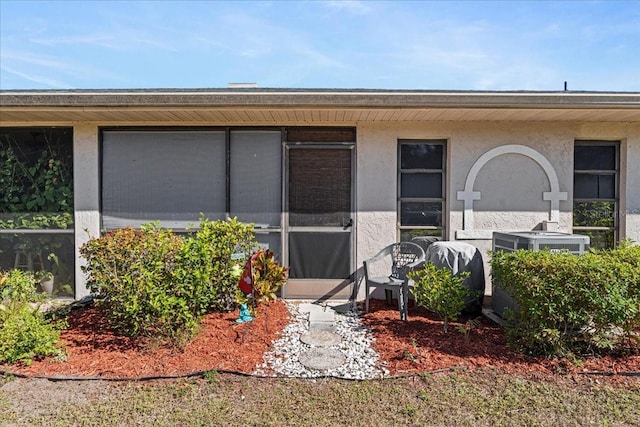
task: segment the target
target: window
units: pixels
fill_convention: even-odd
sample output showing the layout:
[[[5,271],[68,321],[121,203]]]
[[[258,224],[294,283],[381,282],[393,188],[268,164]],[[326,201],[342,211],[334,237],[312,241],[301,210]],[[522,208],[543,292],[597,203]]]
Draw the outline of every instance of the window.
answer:
[[[10,128],[0,128],[0,270],[7,270],[15,268],[33,272],[38,280],[38,289],[54,296],[73,298],[75,262],[74,252],[73,201],[73,130],[69,128],[52,128],[32,127]]]
[[[226,210],[225,131],[146,131],[103,131],[102,152],[102,214],[103,228],[108,230],[130,226],[137,227],[144,223],[158,221],[162,226],[174,229],[184,229],[198,224],[200,212],[211,220],[224,219]]]
[[[400,240],[405,241],[418,236],[430,236],[443,238],[445,205],[445,169],[446,147],[444,140],[400,140],[398,151],[398,216]]]
[[[160,225],[179,232],[197,226],[201,212],[212,221],[236,216],[242,222],[255,223],[257,241],[277,253],[281,250],[280,244],[282,139],[280,130],[191,129],[177,130],[159,130],[138,129],[134,130],[105,130],[102,134],[102,229],[109,230],[130,226],[137,227],[144,223],[158,221]]]
[[[577,233],[588,235],[591,240],[591,247],[600,248],[613,248],[618,238],[618,225],[619,181],[618,177],[619,163],[619,143],[607,141],[576,141],[574,151],[573,231]]]

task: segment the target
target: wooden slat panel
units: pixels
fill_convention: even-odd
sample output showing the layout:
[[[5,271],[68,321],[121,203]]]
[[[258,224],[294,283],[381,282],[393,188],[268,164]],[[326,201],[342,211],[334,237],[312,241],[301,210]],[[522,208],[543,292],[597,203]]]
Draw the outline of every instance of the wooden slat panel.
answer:
[[[49,109],[15,109],[1,108],[0,113],[0,122],[64,122],[83,121],[103,123],[153,123],[205,122],[243,124],[261,123],[266,124],[350,122],[361,121],[384,122],[413,121],[520,121],[611,122],[640,121],[640,109],[557,109],[529,108],[525,109],[477,108],[465,108],[377,109],[373,108],[363,109],[295,109],[291,108],[275,109],[264,108],[254,109],[233,109],[197,107],[193,109],[181,107],[164,108],[158,107],[144,109],[140,108],[104,107],[57,109],[53,107]]]

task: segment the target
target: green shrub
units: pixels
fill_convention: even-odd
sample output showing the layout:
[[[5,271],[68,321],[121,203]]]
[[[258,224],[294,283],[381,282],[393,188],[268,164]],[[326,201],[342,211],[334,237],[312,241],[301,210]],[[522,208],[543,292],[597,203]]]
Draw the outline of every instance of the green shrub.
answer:
[[[176,344],[182,344],[193,335],[202,315],[208,312],[234,309],[238,278],[237,274],[256,245],[253,235],[253,226],[241,223],[235,219],[224,221],[210,221],[202,217],[199,230],[184,239],[155,224],[146,224],[139,231],[129,228],[113,231],[99,238],[90,240],[80,250],[87,263],[82,269],[88,275],[87,286],[97,298],[97,305],[105,311],[107,317],[115,330],[126,335],[166,339]]]
[[[48,356],[64,357],[64,351],[57,346],[60,336],[56,327],[46,321],[38,308],[33,308],[25,301],[10,301],[0,305],[0,363],[14,363],[19,361],[28,365],[35,359],[39,359]]]
[[[194,313],[201,314],[213,311],[227,311],[235,309],[237,285],[239,275],[249,256],[257,246],[254,236],[254,227],[250,224],[244,224],[235,218],[224,221],[212,221],[201,217],[199,230],[187,239],[176,255],[173,279],[176,284],[175,289],[177,295],[187,300]]]
[[[468,272],[463,272],[457,275],[452,276],[451,271],[446,268],[438,268],[432,263],[426,263],[424,269],[409,273],[409,277],[414,279],[414,289],[413,291],[417,304],[437,314],[443,319],[444,323],[443,328],[447,333],[449,321],[456,321],[465,306],[465,299],[470,295],[471,291],[463,285],[464,280],[471,274]]]
[[[47,296],[43,293],[37,293],[36,288],[37,282],[32,272],[27,272],[17,269],[16,269],[5,272],[0,272],[0,300],[8,300],[26,302],[35,302],[45,300]]]
[[[177,342],[182,342],[191,336],[197,325],[197,320],[186,301],[177,294],[173,280],[173,270],[176,255],[183,244],[183,239],[170,231],[153,224],[148,224],[137,230],[130,228],[120,229],[88,242],[81,249],[81,253],[86,260],[83,270],[87,275],[87,286],[97,298],[97,306],[103,310],[115,330],[128,336],[144,336],[171,340]]]
[[[491,263],[493,279],[514,299],[518,307],[516,313],[506,309],[505,315],[508,325],[507,332],[510,343],[521,350],[536,354],[553,354],[564,355],[579,352],[590,352],[613,348],[633,336],[633,331],[640,326],[640,250],[636,247],[622,245],[620,249],[593,252],[580,256],[563,253],[520,251],[510,253],[500,252],[493,253]]]

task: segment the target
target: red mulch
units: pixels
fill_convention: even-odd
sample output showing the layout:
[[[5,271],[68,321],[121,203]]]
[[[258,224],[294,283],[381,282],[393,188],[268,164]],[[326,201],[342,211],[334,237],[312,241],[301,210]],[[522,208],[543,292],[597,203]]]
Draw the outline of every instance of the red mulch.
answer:
[[[259,305],[255,321],[246,323],[236,323],[239,311],[205,315],[197,337],[182,350],[163,348],[150,348],[148,343],[114,334],[96,308],[92,307],[72,311],[68,319],[69,327],[60,334],[68,354],[67,360],[61,363],[51,360],[35,361],[29,366],[4,366],[0,365],[1,369],[31,375],[89,377],[116,378],[135,378],[159,376],[175,376],[216,369],[251,373],[263,360],[263,354],[277,338],[290,319],[289,311],[281,301]]]
[[[133,378],[163,376],[175,376],[216,369],[251,373],[262,361],[263,353],[271,348],[271,344],[290,320],[289,312],[282,301],[259,305],[257,318],[251,323],[239,324],[235,322],[238,312],[212,314],[205,316],[199,335],[182,351],[150,347],[138,340],[114,334],[96,309],[92,307],[73,311],[68,320],[69,328],[60,335],[66,345],[68,358],[64,363],[51,360],[35,361],[29,366],[0,365],[0,369],[29,375],[115,378]],[[615,372],[640,372],[640,348],[636,348],[626,357],[608,356],[586,359],[582,366],[573,365],[564,360],[528,357],[509,348],[502,328],[486,318],[479,318],[479,323],[469,331],[468,339],[452,324],[448,333],[444,333],[441,321],[426,311],[415,307],[410,310],[408,323],[400,321],[397,309],[387,306],[384,301],[372,301],[371,311],[362,317],[375,336],[374,346],[387,366],[392,375],[418,373],[461,366],[471,369],[492,367],[504,372],[535,377],[558,373],[576,373],[588,371]]]
[[[630,355],[622,357],[605,356],[582,359],[582,366],[569,363],[567,360],[528,356],[509,348],[503,328],[485,317],[478,317],[479,325],[471,328],[466,339],[464,333],[458,330],[457,325],[463,326],[463,321],[449,325],[449,332],[444,334],[443,323],[434,315],[419,307],[410,308],[407,322],[401,321],[396,307],[386,305],[386,301],[371,301],[370,313],[364,315],[364,321],[373,332],[376,338],[373,346],[387,363],[390,371],[395,374],[416,373],[459,366],[464,366],[470,369],[484,367],[492,367],[504,372],[523,375],[541,375],[557,373],[604,372],[610,373],[631,372],[640,372],[640,345],[630,349]]]

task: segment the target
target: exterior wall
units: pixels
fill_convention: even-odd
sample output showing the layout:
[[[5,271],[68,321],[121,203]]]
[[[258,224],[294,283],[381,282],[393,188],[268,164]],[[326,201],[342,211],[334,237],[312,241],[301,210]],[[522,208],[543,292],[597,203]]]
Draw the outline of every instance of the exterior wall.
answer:
[[[98,127],[94,124],[75,124],[74,129],[74,189],[76,260],[75,271],[76,282],[75,287],[75,298],[79,299],[89,294],[86,284],[86,278],[81,269],[83,262],[78,249],[91,238],[100,235],[100,219],[99,204],[100,200]]]
[[[493,230],[528,230],[540,228],[543,221],[549,220],[550,203],[543,200],[543,192],[550,191],[550,181],[540,165],[532,157],[510,153],[497,156],[488,161],[478,174],[472,190],[480,192],[480,199],[473,202],[474,220],[465,227],[474,230],[489,232]],[[508,145],[524,146],[533,149],[544,159],[548,160],[558,176],[561,191],[568,191],[572,184],[573,140],[569,133],[563,134],[562,129],[549,130],[549,125],[539,126],[526,124],[500,123],[471,125],[452,138],[450,154],[452,166],[450,172],[451,191],[448,195],[452,212],[462,212],[465,204],[457,198],[457,192],[464,189],[469,171],[479,157],[497,147]],[[559,229],[567,231],[570,226],[570,205],[566,202],[560,202]],[[449,237],[455,239],[456,233],[465,228],[461,214],[452,219]]]
[[[334,123],[335,126],[357,126],[356,163],[356,264],[359,282],[362,277],[362,261],[397,239],[396,221],[397,173],[397,139],[447,139],[446,236],[447,240],[465,240],[480,249],[486,262],[491,243],[489,239],[464,239],[464,202],[458,199],[458,191],[464,190],[468,172],[480,156],[495,148],[507,145],[518,145],[531,148],[550,163],[557,176],[560,192],[567,192],[567,200],[559,202],[558,231],[572,232],[573,143],[577,139],[621,140],[620,205],[620,238],[628,237],[640,243],[640,123],[599,123],[447,122],[363,122],[355,123]],[[549,180],[540,164],[527,156],[510,153],[491,159],[478,173],[473,190],[481,193],[481,198],[473,203],[474,213],[473,230],[529,230],[539,228],[549,217],[550,202],[543,199],[543,193],[551,191]],[[90,238],[100,234],[99,189],[99,123],[74,123],[74,179],[76,259],[76,299],[87,294],[78,248]],[[2,123],[7,126],[44,126],[48,123]],[[186,123],[163,123],[167,125],[190,125]],[[286,125],[307,125],[311,123],[286,123]],[[357,297],[364,297],[362,286]]]
[[[637,125],[634,133],[629,133],[623,146],[621,163],[625,166],[621,175],[621,188],[624,192],[625,202],[621,208],[621,236],[629,238],[640,243],[640,129]]]
[[[358,208],[357,249],[357,266],[380,249],[396,240],[397,139],[447,139],[447,180],[446,203],[448,212],[447,239],[467,241],[483,251],[487,281],[489,274],[487,251],[491,248],[491,230],[532,230],[545,228],[572,233],[573,164],[574,140],[580,139],[622,140],[620,235],[640,242],[640,170],[636,165],[640,164],[640,123],[600,124],[493,122],[471,123],[413,123],[403,122],[383,125],[372,123],[358,124],[358,155],[357,204]],[[470,170],[479,157],[493,149],[507,145],[516,145],[535,150],[535,158],[521,154],[503,154],[488,161],[478,174],[472,189],[482,196],[473,202],[473,233],[465,233],[464,202],[458,199],[458,191],[463,190]],[[559,200],[559,213],[557,218],[551,218],[550,203],[543,194],[551,191],[551,180],[539,162],[548,162],[557,177]],[[552,219],[558,221],[545,224]]]

